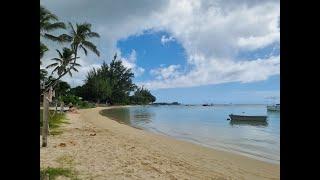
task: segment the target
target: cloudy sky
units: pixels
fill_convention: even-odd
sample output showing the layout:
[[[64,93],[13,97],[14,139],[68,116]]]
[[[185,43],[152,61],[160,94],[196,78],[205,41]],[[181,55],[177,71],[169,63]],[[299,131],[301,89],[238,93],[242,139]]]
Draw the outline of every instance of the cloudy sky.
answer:
[[[87,71],[94,67],[98,67],[103,61],[110,62],[116,51],[127,67],[132,68],[135,74],[134,83],[148,87],[156,96],[158,102],[167,101],[177,101],[185,103],[267,103],[266,97],[275,96],[279,97],[280,83],[280,4],[279,0],[147,0],[119,0],[115,1],[107,0],[41,0],[41,4],[57,15],[63,22],[89,22],[93,24],[93,30],[100,34],[102,38],[94,40],[101,52],[99,59],[91,53],[87,56],[82,55],[79,61],[82,66],[74,76],[63,78],[73,86],[82,85]],[[56,56],[55,48],[62,48],[57,44],[49,43],[52,51],[48,52],[44,58],[44,66],[50,63],[52,57]]]

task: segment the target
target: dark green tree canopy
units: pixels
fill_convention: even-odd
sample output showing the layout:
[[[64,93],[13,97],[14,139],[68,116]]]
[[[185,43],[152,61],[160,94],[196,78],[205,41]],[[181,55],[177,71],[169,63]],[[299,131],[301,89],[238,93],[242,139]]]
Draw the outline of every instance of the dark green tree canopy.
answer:
[[[116,60],[116,54],[110,64],[103,63],[100,68],[96,69],[94,68],[90,71],[88,73],[85,80],[85,84],[83,86],[72,89],[71,92],[78,96],[80,96],[87,100],[96,102],[100,103],[101,101],[106,102],[112,105],[115,104],[147,104],[155,101],[155,97],[146,89],[142,88],[138,88],[133,82],[134,75],[131,69],[125,67],[121,60]],[[134,91],[136,88],[137,90],[132,97],[130,93]]]

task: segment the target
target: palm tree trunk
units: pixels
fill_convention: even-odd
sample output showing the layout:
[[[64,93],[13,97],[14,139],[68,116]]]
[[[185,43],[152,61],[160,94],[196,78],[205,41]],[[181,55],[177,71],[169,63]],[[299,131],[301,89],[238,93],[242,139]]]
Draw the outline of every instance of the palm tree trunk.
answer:
[[[43,98],[43,119],[42,136],[42,147],[46,147],[47,145],[48,128],[49,123],[48,123],[49,107],[49,100],[47,99],[48,95],[48,92],[45,92]]]

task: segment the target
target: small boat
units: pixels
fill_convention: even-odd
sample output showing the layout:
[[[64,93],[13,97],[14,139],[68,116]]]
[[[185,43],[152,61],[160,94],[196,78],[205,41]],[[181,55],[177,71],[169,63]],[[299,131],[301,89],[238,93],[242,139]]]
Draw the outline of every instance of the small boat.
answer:
[[[265,121],[267,120],[267,116],[256,116],[240,115],[236,115],[230,114],[229,116],[232,122],[233,121]]]
[[[268,105],[267,108],[268,111],[280,111],[280,104],[277,104],[273,105]]]
[[[266,121],[238,121],[232,120],[234,121],[230,121],[230,125],[234,125],[243,126],[241,125],[248,126],[264,126],[264,127],[268,126],[268,122]]]

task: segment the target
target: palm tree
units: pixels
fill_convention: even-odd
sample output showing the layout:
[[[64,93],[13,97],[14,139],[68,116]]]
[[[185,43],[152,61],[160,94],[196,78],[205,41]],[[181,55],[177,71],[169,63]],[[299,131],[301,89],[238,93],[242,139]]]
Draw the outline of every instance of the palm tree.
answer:
[[[66,27],[64,23],[63,22],[59,22],[57,16],[52,13],[44,7],[42,6],[40,6],[40,39],[41,37],[52,40],[60,42],[59,41],[61,40],[59,38],[51,34],[48,34],[51,32],[58,29],[65,29]],[[40,41],[40,62],[41,64],[41,59],[46,51],[48,51],[48,47]]]
[[[46,45],[41,42],[40,43],[40,66],[42,62],[41,61],[42,57],[43,57],[45,52],[49,50],[48,49]]]
[[[51,85],[55,85],[59,79],[61,79],[65,74],[69,73],[77,63],[76,64],[77,55],[79,49],[83,50],[83,51],[87,56],[89,50],[93,52],[98,56],[100,56],[100,52],[97,49],[96,45],[89,41],[90,38],[96,37],[100,37],[99,33],[93,32],[91,30],[91,24],[88,23],[76,24],[75,27],[69,21],[70,30],[71,28],[70,34],[63,34],[58,37],[59,41],[64,42],[70,42],[71,44],[71,48],[74,53],[74,57],[76,57],[76,58],[73,58],[73,62],[69,68],[61,74],[59,76],[56,80],[57,81],[51,81],[47,86],[48,89]]]
[[[43,37],[54,40],[59,40],[57,37],[50,34],[48,33],[51,32],[58,29],[65,29],[66,27],[64,23],[58,21],[58,17],[42,6],[40,6],[40,37]]]
[[[88,49],[95,53],[98,56],[100,56],[100,52],[96,49],[98,48],[91,42],[87,40],[90,38],[96,37],[99,38],[100,36],[98,33],[94,32],[91,31],[91,24],[88,23],[76,24],[76,29],[69,21],[69,25],[71,29],[70,35],[66,34],[64,34],[60,36],[61,40],[64,41],[71,42],[71,47],[74,51],[76,56],[78,52],[78,49],[82,49],[85,54],[86,55],[87,55]]]
[[[59,57],[57,58],[55,58],[51,59],[56,61],[56,62],[49,65],[45,68],[50,68],[55,67],[52,72],[51,75],[51,77],[53,73],[57,72],[57,75],[60,76],[63,74],[69,73],[70,76],[72,76],[71,70],[78,72],[78,70],[74,67],[77,66],[77,67],[82,66],[79,64],[74,62],[73,51],[70,49],[65,47],[64,49],[63,47],[63,51],[61,54],[60,50],[56,50],[58,53]]]

